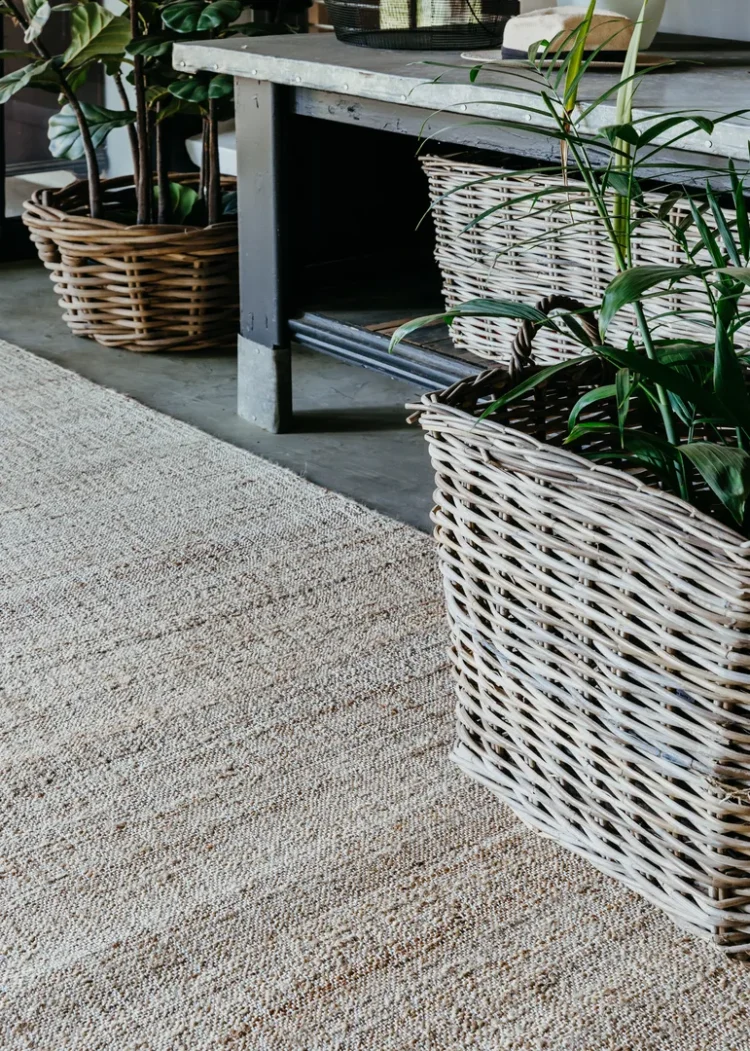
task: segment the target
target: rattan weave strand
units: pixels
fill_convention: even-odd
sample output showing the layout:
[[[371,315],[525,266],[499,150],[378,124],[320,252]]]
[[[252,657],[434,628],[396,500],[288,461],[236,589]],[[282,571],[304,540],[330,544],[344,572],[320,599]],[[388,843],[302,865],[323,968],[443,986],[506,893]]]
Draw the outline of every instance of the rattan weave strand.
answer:
[[[232,346],[237,339],[239,303],[237,220],[222,222],[211,227],[135,225],[87,217],[87,184],[79,181],[60,191],[37,191],[24,206],[24,219],[41,259],[49,271],[68,326],[75,334],[91,338],[102,345],[135,351],[200,350]],[[105,208],[116,206],[118,193],[133,184],[130,177],[103,181]],[[172,175],[170,179],[186,184],[197,181],[194,175]],[[234,179],[222,179],[224,189],[234,188]]]
[[[660,906],[682,927],[707,938],[742,962],[750,960],[750,544],[732,529],[634,475],[587,460],[560,446],[571,407],[596,378],[584,373],[562,375],[494,417],[477,421],[483,407],[509,384],[507,369],[500,368],[423,398],[419,411],[437,476],[437,503],[433,514],[452,640],[451,653],[458,699],[455,762],[511,806],[523,820]]]

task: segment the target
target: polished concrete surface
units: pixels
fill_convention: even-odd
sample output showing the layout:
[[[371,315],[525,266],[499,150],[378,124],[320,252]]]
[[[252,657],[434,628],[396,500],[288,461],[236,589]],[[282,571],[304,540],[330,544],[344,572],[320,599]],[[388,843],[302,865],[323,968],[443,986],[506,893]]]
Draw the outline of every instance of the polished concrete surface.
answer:
[[[103,348],[90,341],[72,336],[64,324],[46,271],[36,262],[0,266],[0,337],[109,388],[128,394],[138,401],[287,468],[312,481],[422,529],[428,529],[433,480],[420,428],[406,425],[404,404],[418,393],[407,384],[300,348],[294,354],[294,377],[296,430],[288,435],[270,435],[237,417],[235,410],[236,362],[232,354],[137,354]]]

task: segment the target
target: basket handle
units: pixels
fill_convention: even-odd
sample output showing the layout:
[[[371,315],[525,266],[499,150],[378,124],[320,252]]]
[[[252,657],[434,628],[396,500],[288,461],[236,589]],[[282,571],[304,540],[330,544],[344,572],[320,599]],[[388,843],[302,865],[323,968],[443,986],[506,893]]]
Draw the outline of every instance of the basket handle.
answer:
[[[500,366],[489,369],[477,375],[461,379],[445,390],[426,396],[433,403],[464,408],[470,411],[480,398],[516,381],[525,367],[533,363],[533,339],[542,324],[525,320],[521,326],[513,343],[510,367]],[[537,302],[536,309],[548,316],[556,310],[577,311],[586,309],[585,304],[571,297],[563,295],[552,295]],[[598,342],[599,335],[596,323],[590,315],[583,315],[580,320],[587,335],[594,343]],[[421,414],[422,408],[408,422]]]
[[[526,366],[533,364],[533,341],[542,323],[527,321],[523,322],[517,333],[512,346],[510,369],[510,378],[515,381]],[[539,301],[535,308],[546,316],[551,315],[554,311],[563,310],[570,312],[585,310],[585,305],[574,298],[564,295],[552,295]],[[584,315],[579,319],[583,328],[593,345],[599,342],[599,333],[596,323],[591,315]]]

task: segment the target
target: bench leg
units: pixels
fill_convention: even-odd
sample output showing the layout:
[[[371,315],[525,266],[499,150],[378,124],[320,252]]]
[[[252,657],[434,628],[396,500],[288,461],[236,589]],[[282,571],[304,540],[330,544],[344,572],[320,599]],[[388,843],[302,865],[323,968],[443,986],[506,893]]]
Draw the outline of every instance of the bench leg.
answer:
[[[241,314],[238,348],[238,414],[268,431],[281,432],[292,428],[291,354],[287,321],[288,281],[286,262],[287,219],[285,147],[289,130],[290,99],[288,90],[280,86],[243,78],[235,78]]]

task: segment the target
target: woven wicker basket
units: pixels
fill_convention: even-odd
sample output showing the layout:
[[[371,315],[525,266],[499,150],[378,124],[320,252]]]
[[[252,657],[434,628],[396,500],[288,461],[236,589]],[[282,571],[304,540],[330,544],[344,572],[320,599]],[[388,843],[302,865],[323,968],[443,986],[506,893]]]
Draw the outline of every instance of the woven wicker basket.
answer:
[[[436,258],[442,274],[444,296],[447,309],[477,297],[498,297],[526,303],[537,296],[539,288],[552,288],[590,303],[600,302],[605,289],[615,275],[612,250],[592,205],[571,197],[570,210],[560,213],[543,212],[550,198],[514,204],[477,222],[469,231],[466,227],[487,211],[522,195],[564,183],[547,175],[522,176],[487,165],[430,156],[421,159],[428,181],[436,232]],[[680,290],[648,302],[646,311],[652,318],[666,311],[679,310],[682,317],[665,319],[653,330],[659,338],[693,337],[705,342],[712,319],[706,312],[705,290],[697,281],[684,283]],[[513,340],[513,322],[505,319],[463,318],[455,321],[450,330],[457,347],[497,362]],[[660,225],[653,221],[641,225],[634,240],[634,265],[680,265],[686,262],[679,248]],[[538,336],[534,354],[539,364],[553,364],[580,350],[572,340],[546,331]],[[633,313],[621,311],[607,336],[617,345],[625,345],[634,327]],[[689,211],[679,203],[670,209],[670,218],[678,222],[687,217]],[[649,192],[646,197],[651,206],[661,207],[667,196]],[[571,211],[574,221],[587,223],[567,231],[563,228],[571,222]],[[698,236],[690,229],[687,241],[696,245]],[[519,248],[518,244],[538,237],[540,242]],[[750,346],[749,335],[739,340],[740,346]],[[700,254],[697,261],[711,262]]]
[[[750,961],[750,544],[732,529],[649,484],[649,479],[594,463],[560,447],[571,406],[601,377],[582,370],[564,373],[494,417],[477,422],[482,403],[508,388],[508,369],[500,368],[423,398],[418,414],[428,441],[437,479],[437,505],[433,513],[452,640],[451,653],[458,698],[455,762],[509,804],[523,820],[660,906],[682,927],[710,939],[738,960]],[[603,410],[591,410],[588,419],[603,418]]]
[[[211,227],[126,225],[105,219],[95,220],[88,217],[87,183],[77,182],[59,191],[37,191],[24,206],[24,219],[44,265],[50,270],[66,324],[75,334],[90,338],[103,345],[137,351],[164,351],[201,350],[233,346],[237,340],[239,304],[237,221],[222,222]],[[118,195],[132,187],[131,177],[103,181],[105,212],[117,206]],[[197,175],[171,175],[171,179],[189,185]],[[225,189],[234,188],[234,179],[221,179]]]

